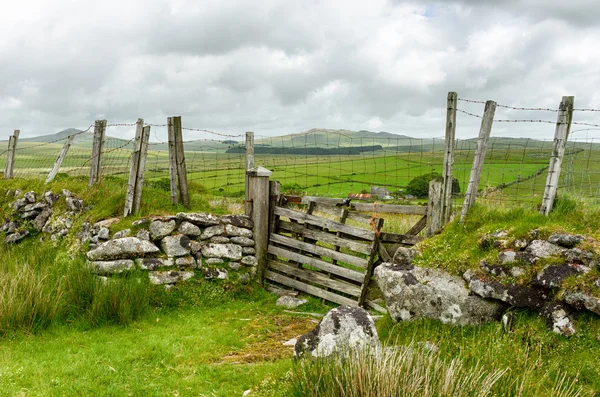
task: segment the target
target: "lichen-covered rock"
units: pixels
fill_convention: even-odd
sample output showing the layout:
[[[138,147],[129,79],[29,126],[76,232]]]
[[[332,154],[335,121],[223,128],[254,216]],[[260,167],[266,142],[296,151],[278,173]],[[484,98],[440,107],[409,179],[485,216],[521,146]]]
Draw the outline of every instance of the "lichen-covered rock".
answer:
[[[98,261],[142,257],[158,253],[159,249],[153,244],[147,241],[139,239],[135,237],[125,237],[125,238],[107,241],[100,245],[95,249],[87,253],[87,258],[91,261]]]
[[[137,231],[136,237],[142,240],[150,241],[151,239],[149,231],[146,229],[141,229]]]
[[[564,250],[564,249],[556,245],[544,240],[534,240],[526,247],[525,252],[524,259],[531,263],[535,262],[539,258],[547,258],[556,255],[561,254]]]
[[[194,255],[200,251],[201,249],[205,244],[201,242],[194,240],[190,240],[190,251],[192,255]]]
[[[384,263],[375,269],[375,278],[379,287],[382,291],[391,317],[396,321],[404,321],[419,318],[439,319],[443,322],[457,325],[478,324],[496,320],[502,315],[503,307],[499,303],[487,301],[479,297],[471,295],[466,288],[462,279],[439,269],[414,267],[406,271],[403,266],[399,266],[389,263]]]
[[[313,330],[303,335],[297,339],[294,349],[294,357],[301,357],[309,356],[316,357],[327,357],[337,352],[343,352],[350,349],[369,348],[374,351],[380,348],[380,343],[373,320],[369,314],[362,308],[346,306],[340,306],[340,307],[330,310]]]
[[[540,315],[544,318],[549,329],[556,333],[567,337],[575,334],[576,332],[568,307],[562,303],[550,302],[540,310]]]
[[[253,235],[252,231],[248,229],[235,226],[231,224],[226,224],[225,227],[225,235],[229,237],[245,237],[250,239],[254,236]]]
[[[180,257],[175,259],[175,266],[179,268],[191,269],[196,268],[196,260],[191,256],[183,256],[185,257]]]
[[[44,227],[46,223],[52,214],[52,210],[49,208],[45,208],[36,216],[32,223],[34,228],[39,231],[43,230]]]
[[[572,248],[579,244],[585,238],[581,235],[574,235],[563,233],[553,233],[548,239],[549,242],[556,245],[567,248]]]
[[[205,261],[207,266],[217,266],[221,265],[225,263],[225,260],[221,258],[207,258]]]
[[[398,269],[410,270],[413,268],[412,261],[419,252],[411,248],[399,247],[396,251],[393,258],[393,262]]]
[[[243,247],[254,247],[255,243],[256,242],[252,239],[245,237],[232,237],[230,240],[231,243],[239,245]]]
[[[579,248],[573,248],[567,250],[565,254],[566,259],[569,263],[586,265],[587,266],[593,266],[597,263],[595,262],[596,256],[591,252],[583,250]]]
[[[206,240],[211,238],[215,236],[222,236],[225,232],[224,226],[222,225],[215,225],[217,226],[212,226],[208,227],[201,233],[200,238],[202,240]]]
[[[203,270],[206,279],[214,279],[225,280],[229,278],[229,274],[228,274],[227,270],[219,268],[204,268]]]
[[[128,271],[132,269],[134,265],[134,261],[127,259],[117,259],[119,260],[105,261],[93,261],[89,263],[94,273],[100,275],[108,275],[122,273]]]
[[[516,278],[524,275],[525,273],[526,275],[526,270],[521,267],[517,266],[513,266],[510,270],[511,277],[512,276]]]
[[[221,223],[226,224],[231,224],[235,226],[250,229],[254,227],[253,221],[248,216],[244,215],[225,215],[220,218]]]
[[[542,307],[548,300],[549,296],[544,290],[537,288],[531,288],[518,284],[509,284],[505,285],[493,280],[482,280],[470,271],[466,271],[463,277],[467,281],[470,290],[482,298],[495,299],[515,307],[523,307],[536,309]]]
[[[518,256],[516,252],[512,250],[502,251],[498,256],[498,259],[499,263],[503,264],[507,264],[512,263],[518,260]]]
[[[245,255],[255,255],[256,252],[254,247],[244,247],[243,245],[242,250],[242,254]]]
[[[565,302],[579,310],[586,309],[590,311],[600,315],[600,299],[587,293],[580,291],[565,291],[563,298]]]
[[[98,239],[101,240],[108,240],[110,237],[110,230],[106,227],[101,227],[98,232],[97,235]]]
[[[28,203],[35,203],[37,200],[37,196],[35,192],[34,191],[30,191],[26,193],[25,192],[24,198],[27,202]]]
[[[149,273],[149,278],[151,283],[157,285],[174,284],[180,281],[184,281],[190,279],[194,277],[194,271],[156,271]]]
[[[176,221],[168,219],[167,220],[159,219],[154,219],[150,224],[149,229],[151,240],[156,241],[160,240],[169,235],[175,230],[176,225]]]
[[[205,213],[178,213],[176,218],[182,221],[186,221],[198,226],[202,227],[206,227],[220,224],[219,223],[219,218],[213,214]]]
[[[18,242],[24,238],[29,235],[29,231],[23,230],[25,231],[16,232],[5,237],[4,242],[7,244],[13,244]]]
[[[155,270],[162,267],[170,267],[174,265],[174,258],[139,258],[135,260],[136,265],[141,269],[146,270]]]
[[[258,263],[256,257],[254,256],[246,256],[241,260],[241,264],[242,264],[246,266],[257,266]]]
[[[226,244],[230,243],[230,239],[226,237],[222,236],[212,236],[208,242],[215,244]]]
[[[190,254],[190,240],[187,236],[180,234],[181,235],[168,236],[164,237],[161,241],[161,249],[170,257],[177,257],[186,256]]]
[[[242,268],[242,264],[241,266],[240,262],[230,262],[228,265],[228,267],[232,270],[238,270]]]
[[[308,302],[305,298],[300,298],[288,295],[284,295],[277,299],[276,305],[285,307],[289,309],[292,309],[302,305]]]
[[[84,207],[83,202],[83,200],[74,198],[75,197],[66,197],[66,202],[67,208],[69,211],[78,212],[82,211],[83,207]]]
[[[131,230],[129,229],[125,229],[117,232],[113,235],[113,239],[117,239],[130,236],[131,232]]]
[[[178,231],[180,234],[184,234],[191,237],[196,237],[200,236],[202,232],[201,229],[197,226],[189,222],[185,221],[183,221],[180,226],[179,225]]]
[[[572,275],[580,274],[580,270],[577,266],[573,266],[568,264],[562,264],[560,265],[550,265],[543,268],[537,275],[532,278],[531,283],[532,285],[549,288],[559,287],[564,279]]]
[[[500,266],[492,265],[483,260],[481,261],[480,262],[480,268],[486,272],[495,276],[502,277],[506,276],[504,269]]]
[[[203,247],[201,251],[203,256],[207,258],[224,258],[229,259],[234,261],[238,261],[242,259],[242,250],[240,246],[233,244],[217,244],[209,243]]]

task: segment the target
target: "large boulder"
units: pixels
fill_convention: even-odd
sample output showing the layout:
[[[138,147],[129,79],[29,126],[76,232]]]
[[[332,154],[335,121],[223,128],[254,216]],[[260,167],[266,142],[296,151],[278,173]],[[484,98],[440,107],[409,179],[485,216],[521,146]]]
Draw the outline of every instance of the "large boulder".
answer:
[[[123,259],[141,257],[157,253],[159,252],[159,248],[148,241],[142,240],[135,237],[126,237],[120,239],[110,240],[100,245],[95,249],[87,253],[88,260],[93,261],[102,261],[118,259]]]
[[[295,345],[294,357],[310,356],[315,357],[326,357],[338,352],[342,352],[348,349],[369,347],[375,350],[381,346],[373,320],[369,314],[362,308],[346,306],[341,306],[328,312],[313,330],[299,337]]]
[[[423,318],[438,319],[443,322],[457,325],[478,324],[497,320],[502,314],[503,306],[496,302],[491,302],[476,296],[471,295],[464,282],[460,277],[451,275],[439,269],[414,267],[406,271],[406,265],[397,265],[390,263],[384,263],[375,269],[375,276],[378,286],[382,291],[391,317],[396,321],[402,321]]]

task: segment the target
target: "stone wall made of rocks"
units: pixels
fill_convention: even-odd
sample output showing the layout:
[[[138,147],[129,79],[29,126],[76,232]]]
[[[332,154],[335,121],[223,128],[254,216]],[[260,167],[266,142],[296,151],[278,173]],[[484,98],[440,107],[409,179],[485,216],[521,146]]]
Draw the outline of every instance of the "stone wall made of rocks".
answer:
[[[94,224],[85,223],[79,237],[82,242],[90,241],[90,250],[86,255],[92,271],[103,278],[135,269],[147,270],[152,284],[171,285],[191,278],[196,275],[195,269],[207,279],[231,279],[247,284],[256,272],[257,261],[254,255],[253,222],[246,215],[230,215],[218,216],[207,213],[179,213],[175,216],[169,216],[141,219],[132,223],[137,230],[134,237],[130,229],[120,230],[111,234],[110,227],[120,220],[117,218],[101,221]]]

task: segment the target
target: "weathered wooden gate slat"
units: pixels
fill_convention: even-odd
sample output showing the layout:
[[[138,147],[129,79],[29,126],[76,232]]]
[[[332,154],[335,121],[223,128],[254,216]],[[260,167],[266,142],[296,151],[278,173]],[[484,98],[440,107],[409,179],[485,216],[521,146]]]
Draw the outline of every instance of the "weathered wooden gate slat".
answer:
[[[371,253],[371,247],[368,245],[357,241],[344,239],[336,236],[336,235],[325,232],[307,229],[301,224],[280,221],[279,225],[280,229],[290,232],[298,233],[322,242],[338,246],[367,255]]]
[[[269,260],[268,263],[269,267],[280,272],[322,285],[324,287],[331,288],[335,290],[340,291],[352,296],[360,297],[361,293],[361,289],[359,286],[328,277],[329,276],[313,271],[307,270],[279,261]]]

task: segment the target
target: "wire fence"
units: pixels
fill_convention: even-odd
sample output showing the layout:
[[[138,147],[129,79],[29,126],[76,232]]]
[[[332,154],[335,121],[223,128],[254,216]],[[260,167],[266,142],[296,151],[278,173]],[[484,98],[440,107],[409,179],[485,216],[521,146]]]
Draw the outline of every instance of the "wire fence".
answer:
[[[272,179],[280,181],[283,193],[332,197],[345,197],[352,193],[370,193],[376,190],[378,198],[406,198],[409,182],[419,176],[432,173],[443,174],[444,138],[416,138],[385,133],[313,130],[303,133],[275,137],[255,136],[255,163],[273,171]],[[554,141],[527,137],[517,138],[492,137],[489,143],[479,187],[480,196],[501,202],[531,205],[540,205],[545,187],[548,165]],[[244,134],[229,135],[183,125],[184,147],[190,190],[199,189],[217,195],[240,197],[244,195],[245,173],[245,155]],[[600,202],[600,128],[594,118],[600,110],[591,108],[575,108],[574,112],[572,134],[569,138],[563,163],[559,191],[575,194],[595,202]],[[75,130],[38,142],[21,138],[15,153],[14,176],[22,178],[46,178],[65,142],[73,136],[72,145],[61,166],[60,173],[69,176],[89,176],[93,137],[91,126],[84,130]],[[107,136],[103,145],[101,176],[121,180],[126,187],[135,139],[120,139],[113,136],[134,136],[135,123],[107,124]],[[167,124],[146,124],[151,126],[151,141],[148,148],[145,182],[169,186],[169,142],[162,141],[158,136],[166,136]],[[546,124],[556,124],[556,108],[508,106],[500,104],[494,123],[538,123],[540,135],[548,136],[554,129]],[[467,186],[478,139],[458,139],[455,144],[454,178],[456,178],[455,202],[459,203]],[[479,113],[485,102],[459,98],[457,130],[461,131],[462,117],[482,119]],[[7,150],[0,150],[0,167],[4,168]],[[579,119],[579,114],[585,114],[586,118]],[[202,139],[184,139],[198,136]]]

